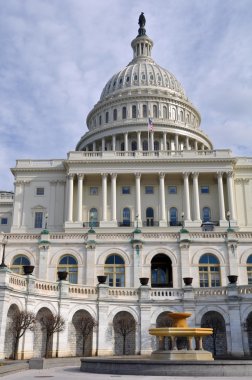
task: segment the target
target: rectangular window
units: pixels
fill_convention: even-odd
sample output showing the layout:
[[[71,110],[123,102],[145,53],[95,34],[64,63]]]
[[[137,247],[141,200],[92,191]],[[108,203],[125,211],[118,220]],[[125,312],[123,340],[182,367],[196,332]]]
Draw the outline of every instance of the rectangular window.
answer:
[[[98,195],[98,187],[90,187],[90,195]]]
[[[37,228],[42,228],[43,218],[43,212],[35,212],[35,220],[34,227]]]
[[[209,192],[209,186],[208,185],[206,186],[201,186],[201,194],[208,194]]]
[[[1,219],[1,225],[7,225],[8,223],[8,218],[4,218],[6,217],[2,218]]]
[[[168,194],[177,194],[177,187],[175,186],[168,186]]]
[[[122,194],[130,194],[130,186],[123,186],[122,189]]]
[[[40,196],[44,195],[44,188],[42,187],[37,187],[36,190],[36,195],[40,195]]]
[[[154,194],[154,187],[152,186],[145,186],[145,194]]]

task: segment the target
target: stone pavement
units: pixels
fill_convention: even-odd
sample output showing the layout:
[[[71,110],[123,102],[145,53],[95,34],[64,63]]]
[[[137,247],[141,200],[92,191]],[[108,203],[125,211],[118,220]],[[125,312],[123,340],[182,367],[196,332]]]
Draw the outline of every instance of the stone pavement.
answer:
[[[55,367],[57,368],[52,368],[40,370],[31,370],[14,373],[4,376],[8,380],[21,380],[38,379],[67,380],[73,380],[77,379],[88,380],[115,380],[119,379],[124,380],[133,380],[137,378],[137,380],[185,380],[202,379],[202,377],[186,377],[152,376],[146,376],[124,375],[102,374],[86,373],[80,372],[79,367]],[[241,378],[235,377],[208,377],[205,379],[210,380],[251,380],[251,377],[245,377]]]

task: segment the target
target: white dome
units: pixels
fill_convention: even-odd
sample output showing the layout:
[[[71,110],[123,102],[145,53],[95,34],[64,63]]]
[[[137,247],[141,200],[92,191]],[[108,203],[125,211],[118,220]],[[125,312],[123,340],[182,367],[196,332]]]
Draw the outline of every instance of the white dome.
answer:
[[[107,83],[104,88],[101,95],[100,100],[104,99],[108,96],[110,96],[115,93],[124,89],[150,87],[166,89],[167,90],[178,93],[185,99],[185,92],[183,88],[174,75],[165,69],[156,64],[152,59],[142,60],[144,59],[135,59],[131,63],[118,73],[113,76]]]

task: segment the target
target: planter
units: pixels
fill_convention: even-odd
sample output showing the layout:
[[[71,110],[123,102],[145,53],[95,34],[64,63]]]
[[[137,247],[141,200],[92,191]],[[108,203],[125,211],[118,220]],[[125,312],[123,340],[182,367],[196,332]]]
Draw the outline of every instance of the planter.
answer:
[[[149,279],[150,278],[144,277],[140,278],[139,278],[141,285],[145,285],[144,286],[148,285]]]
[[[61,281],[65,281],[67,279],[68,273],[67,271],[59,271],[57,272],[58,278],[58,280]]]
[[[236,275],[229,275],[228,277],[227,275],[230,284],[236,284],[237,282],[238,276]]]
[[[106,283],[107,277],[108,276],[102,275],[98,276],[97,275],[97,279],[99,284],[103,284]]]
[[[191,286],[192,284],[193,278],[189,277],[184,277],[183,279],[185,286]]]
[[[28,265],[24,265],[23,268],[24,274],[27,275],[31,275],[34,269],[34,266]]]

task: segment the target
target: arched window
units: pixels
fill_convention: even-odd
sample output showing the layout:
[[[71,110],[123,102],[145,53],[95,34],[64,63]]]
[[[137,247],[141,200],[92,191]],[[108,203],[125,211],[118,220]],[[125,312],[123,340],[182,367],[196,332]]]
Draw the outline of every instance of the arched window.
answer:
[[[248,283],[249,285],[252,284],[252,255],[250,255],[247,260],[247,269]]]
[[[137,149],[137,142],[136,141],[132,141],[131,145],[131,149],[132,151],[136,151]]]
[[[127,115],[127,111],[125,105],[122,109],[122,119],[126,119]]]
[[[102,123],[102,116],[100,114],[99,119],[99,125],[103,124]]]
[[[156,254],[151,261],[151,286],[154,287],[173,287],[172,274],[172,263],[170,258],[164,254]]]
[[[143,113],[143,117],[146,117],[147,119],[147,105],[143,105],[142,109]]]
[[[114,109],[113,112],[113,120],[116,121],[117,119],[117,109]]]
[[[30,260],[24,255],[19,255],[14,258],[12,263],[10,267],[10,269],[14,272],[18,274],[23,274],[23,266],[26,265],[30,265]]]
[[[155,140],[154,143],[154,149],[155,151],[159,151],[159,141]]]
[[[169,214],[170,226],[177,226],[178,224],[178,213],[177,208],[173,207],[171,207],[169,211]]]
[[[180,111],[180,121],[184,121],[184,115],[183,111]]]
[[[149,207],[146,210],[146,225],[149,226],[153,226],[154,224],[154,212],[153,208]]]
[[[148,151],[148,142],[149,141],[145,140],[144,139],[142,147],[143,151]]]
[[[216,287],[221,285],[220,278],[220,265],[219,261],[216,256],[215,256],[211,254],[205,254],[200,258],[199,263],[199,271],[200,287]]]
[[[167,119],[167,108],[165,105],[163,108],[163,118],[166,119]]]
[[[109,112],[107,111],[105,115],[105,122],[108,123],[109,121]]]
[[[171,119],[174,120],[176,119],[176,109],[174,108],[172,108],[171,113]]]
[[[130,209],[127,207],[123,209],[123,226],[130,226]]]
[[[132,108],[132,118],[136,118],[137,114],[136,116],[136,105],[133,105]]]
[[[124,287],[125,285],[125,265],[124,261],[121,256],[117,255],[111,255],[106,259],[104,269],[104,273],[107,277],[107,279],[109,286],[116,287]]]
[[[209,207],[204,207],[202,210],[202,218],[203,222],[210,222],[211,218],[211,211]]]
[[[157,112],[157,106],[155,105],[153,105],[153,117],[156,118],[158,117]]]
[[[98,212],[96,208],[91,208],[89,212],[89,226],[92,227],[97,227],[98,225]]]
[[[77,261],[74,257],[69,255],[64,255],[66,256],[61,257],[57,269],[57,271],[64,271],[68,272],[68,279],[70,283],[74,283],[75,284],[77,283],[78,269]]]

